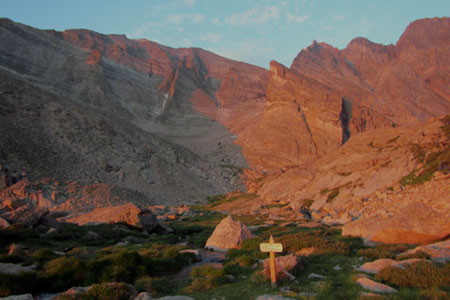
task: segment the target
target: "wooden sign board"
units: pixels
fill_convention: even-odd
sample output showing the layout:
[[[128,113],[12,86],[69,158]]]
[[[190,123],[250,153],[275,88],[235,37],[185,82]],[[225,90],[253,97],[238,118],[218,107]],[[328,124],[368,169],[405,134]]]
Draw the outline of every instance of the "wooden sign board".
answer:
[[[260,251],[263,252],[282,252],[283,250],[282,244],[280,243],[261,243],[260,246]]]

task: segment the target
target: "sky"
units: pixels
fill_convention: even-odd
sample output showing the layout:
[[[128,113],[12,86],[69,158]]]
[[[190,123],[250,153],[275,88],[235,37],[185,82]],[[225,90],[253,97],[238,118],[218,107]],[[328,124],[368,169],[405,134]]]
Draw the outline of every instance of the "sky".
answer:
[[[450,16],[450,0],[259,0],[131,0],[127,1],[111,0],[0,0],[0,16],[41,29],[50,29],[61,30],[77,28],[84,28],[107,34],[124,34],[131,39],[148,39],[170,47],[199,47],[226,57],[268,68],[272,59],[289,67],[298,52],[310,46],[314,40],[327,43],[341,50],[355,37],[365,37],[374,42],[384,44],[395,44],[409,23],[417,19]]]

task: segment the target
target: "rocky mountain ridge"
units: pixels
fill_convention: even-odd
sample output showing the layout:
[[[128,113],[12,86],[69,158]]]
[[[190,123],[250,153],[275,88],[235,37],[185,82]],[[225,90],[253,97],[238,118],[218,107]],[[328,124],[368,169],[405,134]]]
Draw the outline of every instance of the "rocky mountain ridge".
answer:
[[[111,191],[111,199],[97,206],[117,205],[132,202],[144,206],[155,203],[176,204],[200,201],[207,196],[243,189],[258,195],[257,203],[287,203],[297,217],[306,199],[317,219],[330,224],[355,224],[363,214],[353,215],[350,203],[361,201],[394,186],[418,166],[405,158],[414,153],[414,144],[424,151],[425,158],[434,155],[444,167],[430,172],[445,175],[429,178],[432,191],[436,189],[441,198],[446,196],[448,155],[436,154],[438,150],[448,154],[448,138],[440,128],[446,125],[446,119],[423,122],[450,113],[450,18],[421,19],[411,23],[395,45],[380,45],[363,38],[355,38],[343,51],[316,41],[298,54],[289,68],[272,61],[268,70],[227,59],[198,48],[175,49],[145,40],[132,40],[120,35],[104,35],[87,30],[43,31],[5,19],[0,20],[0,83],[1,117],[0,163],[5,180],[18,181],[24,172],[32,185],[53,178],[63,186],[72,182],[87,186],[105,184],[103,191]],[[60,199],[48,199],[52,207],[73,197],[70,210],[83,211],[77,204],[95,200],[84,192],[67,194]],[[448,224],[437,224],[437,233],[430,238],[420,236],[419,241],[435,239],[449,233]],[[394,194],[412,198],[422,190],[408,186],[405,191],[394,188]],[[431,203],[422,204],[448,216],[448,207]],[[41,184],[40,195],[51,195],[56,188],[51,184]],[[391,204],[375,205],[374,214]],[[356,232],[370,238],[377,234]],[[348,222],[336,222],[345,215]],[[328,203],[330,192],[336,194]],[[346,186],[342,179],[351,179]],[[389,237],[378,240],[396,240]],[[421,131],[426,138],[417,135]]]

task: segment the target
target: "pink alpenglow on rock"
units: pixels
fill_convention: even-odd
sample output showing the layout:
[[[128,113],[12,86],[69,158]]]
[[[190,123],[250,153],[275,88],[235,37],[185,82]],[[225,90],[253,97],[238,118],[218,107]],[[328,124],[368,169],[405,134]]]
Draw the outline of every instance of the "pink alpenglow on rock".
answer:
[[[237,249],[241,248],[243,241],[254,237],[250,231],[247,226],[235,220],[230,216],[228,216],[219,223],[212,234],[209,238],[206,243],[205,248],[211,248],[217,251],[226,251],[229,249],[235,248]]]

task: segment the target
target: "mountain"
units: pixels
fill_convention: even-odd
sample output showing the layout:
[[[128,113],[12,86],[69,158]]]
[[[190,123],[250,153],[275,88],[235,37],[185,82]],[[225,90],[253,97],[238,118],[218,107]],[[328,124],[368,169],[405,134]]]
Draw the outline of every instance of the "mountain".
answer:
[[[428,226],[432,219],[449,220],[448,208],[443,200],[448,193],[448,136],[445,132],[450,111],[450,17],[418,20],[410,24],[395,45],[381,45],[360,37],[352,40],[343,51],[317,41],[297,55],[289,68],[272,60],[268,70],[222,57],[198,48],[175,49],[146,40],[131,40],[122,35],[105,35],[82,29],[62,31],[41,30],[0,18],[0,125],[0,162],[3,181],[3,198],[41,199],[40,205],[73,213],[89,211],[97,207],[132,202],[141,206],[153,204],[185,204],[203,200],[208,196],[243,190],[258,195],[251,205],[237,202],[225,208],[248,213],[270,203],[284,203],[292,217],[301,216],[305,210],[323,223],[344,225],[344,231],[378,241],[396,242],[401,232],[409,232],[412,242],[425,242],[444,237],[450,233],[449,224],[442,221]],[[401,205],[392,211],[386,222],[377,222],[386,216],[381,213],[401,196],[410,199],[422,193],[426,196],[422,202],[403,201],[410,211]],[[400,220],[428,208],[430,219],[418,218],[414,226]],[[421,189],[406,180],[419,178],[426,173],[425,188]],[[396,232],[385,235],[389,227]]]

